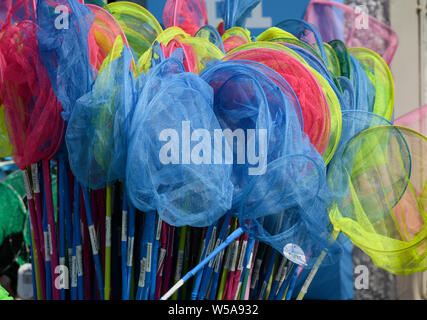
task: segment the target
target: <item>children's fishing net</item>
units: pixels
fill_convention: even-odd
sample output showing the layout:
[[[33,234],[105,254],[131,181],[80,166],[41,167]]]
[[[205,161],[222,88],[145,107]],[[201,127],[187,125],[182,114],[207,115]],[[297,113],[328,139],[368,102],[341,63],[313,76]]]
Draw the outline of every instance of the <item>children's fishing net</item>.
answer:
[[[324,41],[328,42],[337,39],[345,42],[348,47],[364,47],[372,50],[376,52],[390,65],[398,46],[398,39],[397,35],[390,27],[370,16],[366,11],[366,7],[353,8],[336,1],[322,0],[311,0],[306,10],[305,20],[317,26]]]
[[[286,53],[285,52],[272,49],[261,48],[236,52],[225,57],[224,60],[248,60],[261,63],[276,71],[287,81],[294,91],[300,104],[303,116],[304,128],[304,132],[308,134],[312,143],[322,155],[324,153],[329,142],[331,130],[331,124],[330,113],[327,99],[320,85],[312,73],[301,63]]]
[[[15,163],[22,169],[43,159],[48,159],[52,157],[58,148],[62,138],[64,129],[64,123],[61,117],[62,108],[53,91],[50,80],[39,53],[38,41],[36,35],[37,26],[33,20],[26,20],[18,22],[22,13],[20,6],[10,9],[8,21],[3,26],[0,38],[0,45],[4,58],[4,76],[1,89],[1,94],[5,108],[4,112],[7,130],[12,147],[12,153]],[[16,1],[15,5],[25,2]],[[12,23],[9,21],[17,21]]]
[[[423,106],[413,111],[398,118],[394,123],[396,125],[407,127],[417,131],[424,135],[427,135],[427,106]]]
[[[58,99],[61,103],[63,107],[63,119],[68,120],[77,99],[84,95],[89,90],[97,71],[90,65],[89,48],[89,41],[95,39],[90,36],[90,31],[95,20],[95,16],[89,7],[79,3],[75,0],[56,0],[55,2],[43,0],[39,0],[37,8],[38,16],[37,20],[39,27],[37,31],[37,38],[39,45],[40,54],[52,83],[53,89]],[[55,7],[60,5],[68,9],[68,25],[58,25],[58,15],[55,11]]]
[[[375,113],[391,121],[394,109],[394,84],[390,69],[383,59],[376,53],[371,50],[363,48],[350,48],[348,53],[360,63],[358,64],[365,74],[368,79],[364,78],[364,82],[371,86],[372,83],[374,93],[371,87],[368,90],[368,94],[364,92],[370,99],[372,94],[374,101],[368,101],[368,103],[372,103],[368,111]]]
[[[167,0],[164,8],[163,15],[163,22],[166,28],[177,26],[179,27],[191,35],[193,35],[202,27],[208,24],[207,14],[204,0]]]
[[[331,220],[336,228],[349,236],[352,242],[368,254],[376,265],[392,273],[402,275],[409,274],[427,269],[425,245],[427,235],[425,207],[425,194],[427,178],[425,174],[424,154],[427,146],[425,137],[407,128],[391,126],[380,126],[371,128],[363,131],[348,141],[340,157],[336,161],[330,172],[331,179],[330,188],[341,194],[336,200],[336,204],[332,209],[330,213]]]
[[[258,140],[257,146],[264,146],[265,150],[260,150],[258,154],[266,154],[266,162],[255,169],[253,165],[236,162],[233,166],[232,181],[234,185],[233,203],[237,210],[241,226],[252,236],[271,245],[282,253],[286,245],[298,245],[308,256],[315,257],[328,246],[329,226],[326,208],[329,202],[326,186],[326,168],[321,157],[302,130],[294,99],[287,98],[294,95],[291,86],[284,84],[280,86],[275,83],[285,80],[275,73],[269,77],[272,70],[260,64],[243,61],[230,61],[217,64],[207,69],[201,75],[214,89],[215,94],[214,109],[222,128],[234,132],[240,129],[255,132],[255,136],[247,139],[259,140],[265,128],[267,133],[264,142]],[[232,145],[235,159],[239,157],[238,145]],[[309,264],[308,258],[302,264]],[[316,249],[311,248],[317,243]]]
[[[122,38],[118,37],[114,48],[106,60],[106,65],[99,74],[90,92],[77,100],[75,107],[67,127],[66,139],[71,169],[78,180],[83,185],[95,189],[103,188],[108,182],[125,181],[128,136],[130,129],[130,124],[136,100],[136,91],[133,73],[131,69],[132,63],[132,57],[130,51],[124,44]]]
[[[187,225],[199,227],[210,225],[219,219],[231,206],[233,185],[230,181],[232,165],[225,163],[223,150],[227,150],[227,144],[221,136],[218,140],[215,136],[221,128],[213,111],[213,89],[196,75],[184,72],[182,62],[176,56],[180,51],[154,68],[149,75],[142,94],[139,99],[132,125],[132,136],[129,148],[127,168],[127,187],[130,199],[139,210],[146,211],[157,210],[161,218],[168,223],[175,226],[183,226]],[[222,144],[221,154],[215,153],[214,146],[219,140]]]
[[[220,4],[221,15],[223,18],[225,30],[227,30],[233,27],[245,27],[246,20],[252,11],[262,0],[223,0]]]
[[[129,42],[129,44],[135,54],[138,58],[151,47],[158,35],[162,32],[162,28],[158,22],[152,14],[144,8],[134,3],[123,1],[111,3],[107,6],[113,16],[120,24]]]

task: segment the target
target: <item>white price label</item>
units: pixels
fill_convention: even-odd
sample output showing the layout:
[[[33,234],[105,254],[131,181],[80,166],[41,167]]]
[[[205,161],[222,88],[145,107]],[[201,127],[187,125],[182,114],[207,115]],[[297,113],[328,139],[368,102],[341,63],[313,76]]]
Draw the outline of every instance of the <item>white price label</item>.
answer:
[[[156,239],[157,241],[160,240],[161,235],[162,223],[162,219],[160,218],[159,217],[158,221],[156,233]]]
[[[175,276],[175,281],[177,281],[181,279],[182,268],[183,266],[184,252],[183,250],[179,250],[178,253],[177,262],[177,266]]]
[[[146,267],[146,258],[144,258],[141,260],[140,273],[138,285],[140,287],[145,287],[145,283]]]
[[[98,251],[97,238],[95,229],[93,225],[92,225],[90,226],[89,227],[89,232],[92,249],[94,255],[97,255],[98,253]]]
[[[286,258],[296,264],[303,266],[307,266],[306,259],[306,257],[302,248],[295,244],[289,243],[283,249],[283,253]]]
[[[127,238],[127,214],[128,214],[126,210],[123,210],[122,213],[122,225],[121,240],[122,242],[126,242]]]
[[[106,217],[106,221],[105,228],[106,226],[105,241],[105,246],[107,247],[111,247],[111,239],[112,235],[111,230],[111,217]]]
[[[26,170],[22,170],[23,177],[24,183],[25,188],[27,197],[29,201],[30,200],[33,199],[31,186],[30,183],[28,174]]]

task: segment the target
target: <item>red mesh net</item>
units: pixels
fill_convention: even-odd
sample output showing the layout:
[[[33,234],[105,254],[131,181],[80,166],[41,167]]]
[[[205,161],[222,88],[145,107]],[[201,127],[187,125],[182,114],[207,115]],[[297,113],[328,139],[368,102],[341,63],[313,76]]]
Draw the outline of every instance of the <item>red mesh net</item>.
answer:
[[[263,48],[257,48],[236,52],[224,58],[224,60],[248,60],[261,63],[274,70],[282,76],[289,84],[293,89],[299,101],[302,110],[304,125],[304,131],[309,136],[312,143],[321,154],[324,153],[328,144],[331,132],[330,114],[327,100],[323,91],[314,76],[305,66],[285,52],[273,49]]]
[[[427,136],[427,105],[422,107],[421,107],[395,120],[395,125],[397,125],[407,127],[417,131],[426,136]]]

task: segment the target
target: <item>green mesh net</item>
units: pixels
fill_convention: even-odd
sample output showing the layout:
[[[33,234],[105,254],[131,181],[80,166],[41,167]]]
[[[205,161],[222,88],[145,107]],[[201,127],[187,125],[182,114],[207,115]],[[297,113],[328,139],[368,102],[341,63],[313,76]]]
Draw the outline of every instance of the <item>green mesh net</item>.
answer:
[[[330,185],[337,193],[341,192],[341,196],[330,213],[331,220],[336,228],[351,238],[352,242],[370,256],[376,265],[394,274],[405,275],[427,270],[427,157],[427,138],[416,132],[407,128],[393,126],[385,126],[366,130],[352,139],[348,144],[342,156],[341,176],[335,176],[334,181],[330,181]]]

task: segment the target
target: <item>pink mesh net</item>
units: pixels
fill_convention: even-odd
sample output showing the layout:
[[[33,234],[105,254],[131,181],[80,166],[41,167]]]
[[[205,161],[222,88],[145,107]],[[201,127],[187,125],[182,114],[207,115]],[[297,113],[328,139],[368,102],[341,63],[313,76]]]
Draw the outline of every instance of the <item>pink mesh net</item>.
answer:
[[[179,27],[189,34],[193,35],[203,26],[208,24],[207,14],[205,6],[204,0],[168,0],[165,5],[163,13],[163,22],[166,28],[170,27],[175,26]]]
[[[395,121],[395,124],[401,126],[407,127],[417,131],[421,133],[426,136],[427,136],[427,105],[426,105],[415,110],[401,117]]]
[[[165,58],[169,58],[173,53],[176,50],[180,48],[182,49],[184,54],[184,58],[183,63],[186,71],[198,74],[199,72],[199,66],[197,54],[195,50],[191,45],[180,42],[178,39],[172,39],[165,48],[161,43],[162,50],[164,54]]]
[[[237,35],[231,35],[233,36],[228,37],[223,43],[225,51],[228,52],[229,52],[234,49],[243,45],[247,44],[248,42],[246,39],[241,36]]]
[[[381,55],[386,62],[390,65],[398,47],[398,37],[394,30],[385,24],[379,21],[374,18],[356,10],[349,6],[334,1],[326,0],[312,0],[307,8],[305,19],[308,22],[317,26],[321,34],[323,41],[327,42],[338,39],[344,41],[348,47],[364,47],[372,50]]]
[[[29,13],[27,9],[32,7],[26,1],[16,1],[13,8],[9,11],[9,15],[0,33],[0,50],[4,56],[3,67],[3,81],[1,85],[1,95],[3,99],[6,125],[10,141],[12,145],[12,153],[14,160],[20,169],[24,168],[43,159],[49,159],[54,156],[62,140],[65,125],[61,117],[62,108],[53,91],[48,75],[40,57],[36,33],[36,26],[34,22],[28,19],[19,22],[23,16]]]

